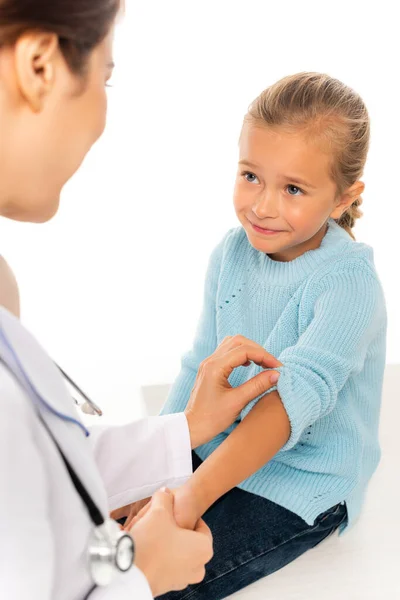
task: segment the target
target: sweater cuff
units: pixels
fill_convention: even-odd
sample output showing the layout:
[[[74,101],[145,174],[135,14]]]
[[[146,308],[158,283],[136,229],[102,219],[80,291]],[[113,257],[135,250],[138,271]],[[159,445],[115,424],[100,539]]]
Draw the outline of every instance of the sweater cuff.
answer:
[[[306,385],[299,385],[298,377],[293,372],[292,368],[282,367],[277,370],[281,373],[277,385],[277,390],[288,416],[290,422],[291,432],[289,439],[282,449],[283,452],[292,449],[299,441],[303,433],[319,417],[316,413],[316,408],[311,400],[311,392]]]

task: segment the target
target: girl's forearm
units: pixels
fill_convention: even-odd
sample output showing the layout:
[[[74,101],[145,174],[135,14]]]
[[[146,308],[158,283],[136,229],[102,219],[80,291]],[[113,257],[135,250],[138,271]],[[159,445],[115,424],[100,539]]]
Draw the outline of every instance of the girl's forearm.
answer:
[[[219,498],[243,481],[262,467],[285,445],[290,435],[290,425],[288,417],[278,393],[274,391],[261,399],[258,403],[238,426],[204,463],[199,467],[185,486],[195,495],[200,516]]]

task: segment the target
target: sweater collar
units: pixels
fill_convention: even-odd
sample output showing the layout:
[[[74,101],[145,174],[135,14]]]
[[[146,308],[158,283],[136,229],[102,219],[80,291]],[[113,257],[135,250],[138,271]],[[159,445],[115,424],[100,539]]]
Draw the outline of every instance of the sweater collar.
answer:
[[[285,262],[275,261],[267,255],[252,248],[253,252],[253,258],[256,262],[256,267],[265,282],[273,282],[280,285],[288,285],[302,280],[313,273],[319,267],[325,262],[334,259],[348,249],[350,245],[355,243],[349,234],[333,220],[331,218],[328,223],[328,228],[319,248],[305,252],[304,254],[291,261]]]

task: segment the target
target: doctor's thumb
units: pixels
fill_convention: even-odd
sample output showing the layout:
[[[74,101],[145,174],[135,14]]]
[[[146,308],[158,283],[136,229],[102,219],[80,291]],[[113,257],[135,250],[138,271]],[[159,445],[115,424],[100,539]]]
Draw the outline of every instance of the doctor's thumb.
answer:
[[[154,494],[151,503],[151,508],[163,508],[167,510],[173,514],[174,501],[174,497],[171,491],[166,488],[162,488]]]
[[[264,371],[255,376],[237,388],[236,389],[239,399],[240,408],[244,408],[249,402],[260,396],[276,385],[281,374],[277,371],[267,370],[269,371]]]

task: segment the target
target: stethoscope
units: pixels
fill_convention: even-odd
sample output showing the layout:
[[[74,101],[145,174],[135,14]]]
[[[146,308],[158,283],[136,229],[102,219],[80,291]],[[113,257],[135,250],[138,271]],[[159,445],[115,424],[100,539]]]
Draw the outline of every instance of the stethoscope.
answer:
[[[135,551],[133,539],[128,533],[122,531],[117,523],[109,518],[104,519],[103,515],[61,449],[49,428],[39,414],[40,419],[59,452],[67,471],[76,490],[85,505],[94,527],[88,545],[88,559],[90,572],[94,585],[87,596],[86,600],[97,586],[106,586],[110,584],[118,573],[125,573],[130,570],[134,563]],[[72,387],[82,394],[82,392],[75,382],[62,371],[63,375]],[[87,404],[94,410],[99,410],[96,404],[85,395],[83,395]]]
[[[86,507],[94,527],[88,546],[89,567],[95,586],[105,586],[110,584],[118,572],[125,573],[133,566],[135,553],[133,538],[121,530],[118,524],[110,518],[104,519],[100,511],[59,446],[52,433],[43,420],[42,421],[58,450],[76,490]],[[83,404],[78,401],[76,397],[72,396],[74,401],[84,413],[101,416],[103,412],[96,403],[90,399],[87,395],[61,367],[55,363],[60,372],[68,383],[84,400]],[[93,587],[89,594],[93,591]]]
[[[91,521],[94,525],[90,538],[87,551],[89,569],[94,584],[86,599],[97,586],[106,586],[110,584],[118,573],[126,573],[133,565],[135,553],[133,538],[121,529],[117,522],[109,518],[104,518],[98,507],[61,449],[54,436],[37,409],[37,414],[57,449],[75,488],[86,508]],[[31,381],[10,341],[0,326],[0,340],[4,343],[5,350],[0,357],[2,361],[15,376],[37,408],[38,402],[49,409],[50,407]],[[83,399],[84,403],[79,402],[73,394],[72,398],[85,413],[102,415],[102,411],[60,367],[56,365],[62,375],[68,383]],[[80,421],[53,410],[54,414],[79,426],[88,434],[85,428]]]
[[[68,383],[83,399],[84,403],[79,402],[77,398],[72,395],[72,398],[77,406],[79,406],[85,414],[101,416],[103,415],[103,413],[99,406],[86,395],[83,391],[61,367],[56,363],[55,364],[64,378]]]

